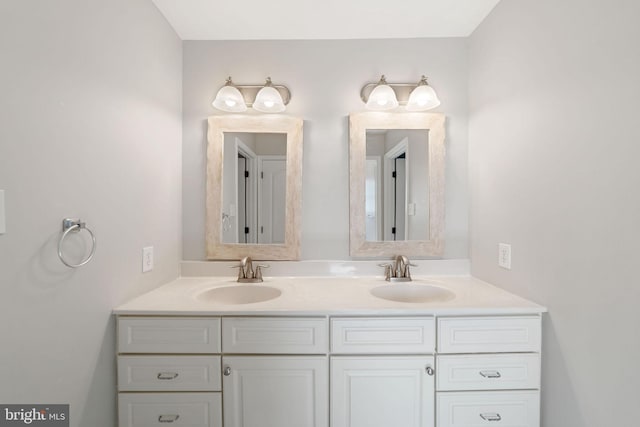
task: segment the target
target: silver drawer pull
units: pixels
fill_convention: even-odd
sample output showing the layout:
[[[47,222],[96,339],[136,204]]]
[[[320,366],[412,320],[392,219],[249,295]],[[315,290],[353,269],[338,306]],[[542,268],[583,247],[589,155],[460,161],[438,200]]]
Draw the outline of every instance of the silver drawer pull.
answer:
[[[231,368],[227,366],[224,370],[223,373],[224,376],[230,376],[231,374]]]
[[[161,372],[157,374],[157,379],[160,380],[172,380],[178,377],[179,375],[178,373],[172,372]]]
[[[500,372],[498,371],[480,371],[479,373],[482,377],[487,378],[500,378],[501,376]]]
[[[426,371],[427,375],[432,376],[434,375],[434,369],[429,365],[426,366]]]
[[[499,413],[483,413],[485,414],[480,414],[480,416],[483,420],[488,421],[501,421],[502,418],[501,417]]]
[[[158,418],[158,422],[163,423],[172,423],[178,420],[180,416],[177,414],[172,414],[170,415],[160,415]]]

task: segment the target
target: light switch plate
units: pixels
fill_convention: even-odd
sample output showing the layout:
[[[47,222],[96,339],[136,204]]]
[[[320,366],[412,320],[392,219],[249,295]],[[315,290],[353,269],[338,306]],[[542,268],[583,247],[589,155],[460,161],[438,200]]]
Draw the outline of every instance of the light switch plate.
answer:
[[[6,223],[5,204],[5,194],[4,190],[0,190],[0,234],[2,234],[6,233]]]
[[[144,273],[152,271],[154,267],[154,250],[153,246],[143,247],[142,260],[142,272]]]
[[[503,268],[510,270],[511,268],[511,244],[499,243],[498,254],[498,265]]]

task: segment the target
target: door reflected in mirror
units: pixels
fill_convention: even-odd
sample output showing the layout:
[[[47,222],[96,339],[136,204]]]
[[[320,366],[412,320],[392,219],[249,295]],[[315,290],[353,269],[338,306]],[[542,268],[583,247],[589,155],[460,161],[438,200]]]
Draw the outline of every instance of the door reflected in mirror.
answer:
[[[408,256],[441,256],[444,251],[445,116],[441,113],[391,113],[378,111],[353,113],[349,116],[350,212],[350,255],[356,257],[386,257],[401,254]],[[393,181],[393,171],[397,177]]]
[[[394,241],[425,240],[429,239],[429,129],[366,129],[365,198],[365,241]]]
[[[287,146],[287,133],[278,133],[224,132],[223,165],[222,188],[223,192],[222,209],[222,243],[259,244],[283,244],[285,240]]]
[[[295,117],[276,115],[221,115],[208,117],[206,191],[206,242],[207,260],[236,260],[248,256],[255,260],[296,260],[300,258],[301,210],[303,136],[303,119]]]

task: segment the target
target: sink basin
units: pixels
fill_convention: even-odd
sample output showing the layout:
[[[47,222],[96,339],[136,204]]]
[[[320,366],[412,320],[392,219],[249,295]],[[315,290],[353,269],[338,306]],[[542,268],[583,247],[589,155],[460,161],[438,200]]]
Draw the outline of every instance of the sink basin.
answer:
[[[263,285],[234,285],[222,287],[213,288],[203,292],[196,296],[196,299],[200,301],[221,304],[228,304],[230,305],[255,303],[268,301],[279,297],[282,293],[279,289]]]
[[[451,291],[438,287],[429,285],[409,283],[403,284],[392,284],[380,286],[372,289],[370,292],[373,296],[383,299],[398,302],[413,303],[440,302],[452,299],[455,295]]]

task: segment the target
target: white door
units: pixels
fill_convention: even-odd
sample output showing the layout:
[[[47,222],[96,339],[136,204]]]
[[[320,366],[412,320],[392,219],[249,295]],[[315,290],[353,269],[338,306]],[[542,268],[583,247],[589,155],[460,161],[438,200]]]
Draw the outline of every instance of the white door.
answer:
[[[260,184],[258,202],[258,243],[263,244],[280,244],[285,242],[285,222],[286,200],[286,158],[283,156],[260,156],[259,160],[260,166]]]
[[[388,357],[331,357],[331,427],[434,427],[435,396],[433,371],[434,363],[434,356]]]
[[[223,358],[224,427],[328,427],[328,359],[324,356],[232,356]]]

